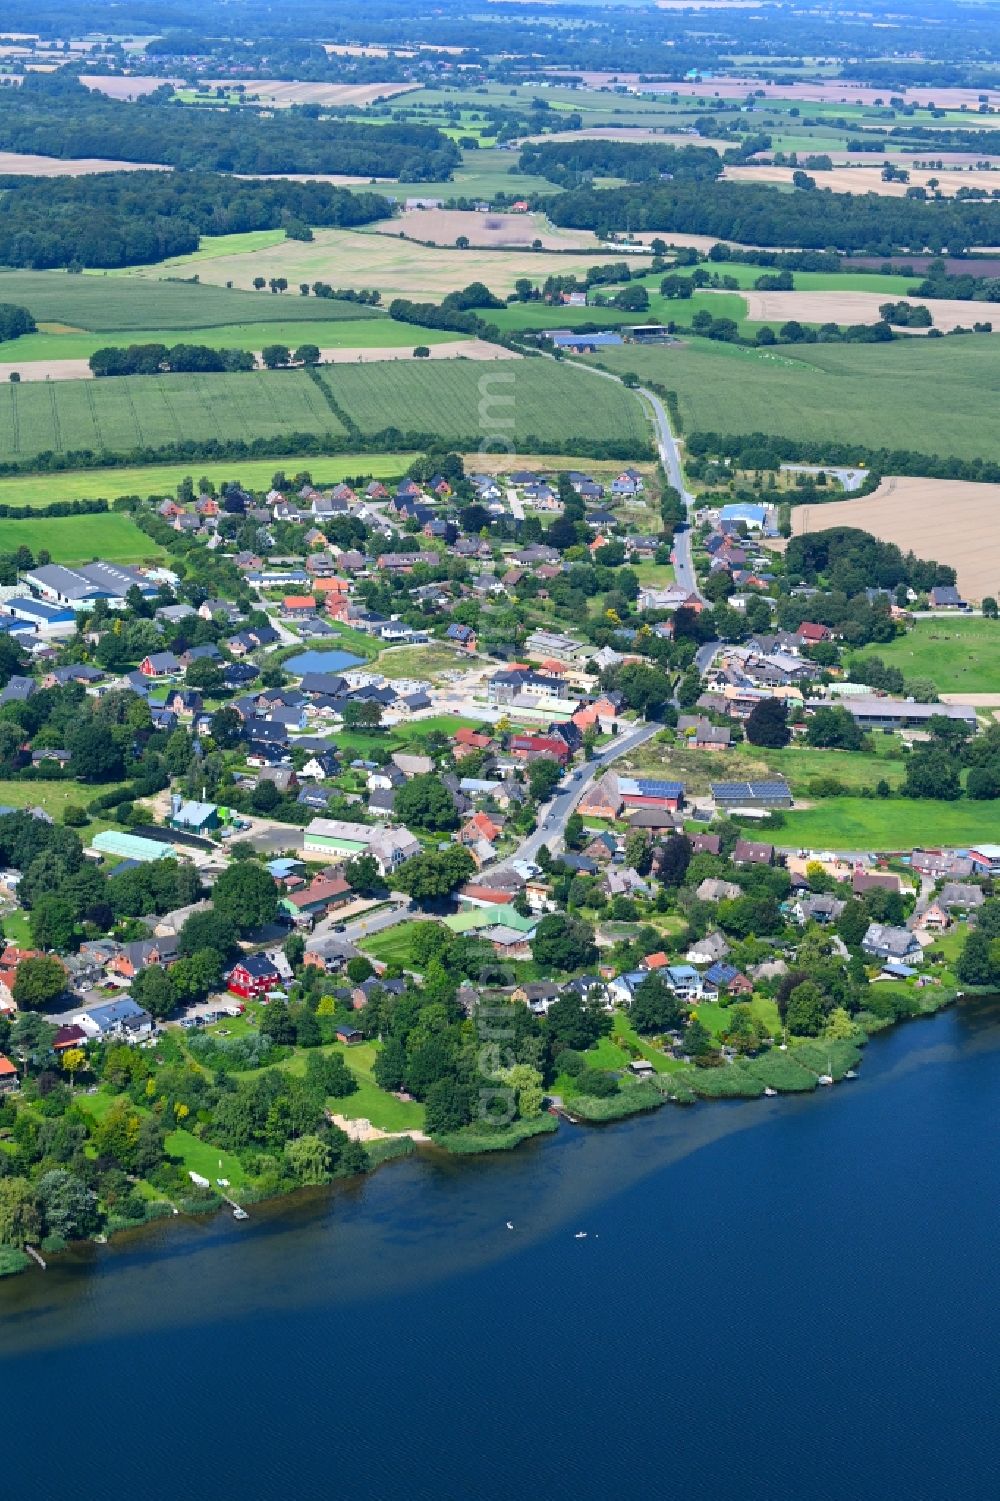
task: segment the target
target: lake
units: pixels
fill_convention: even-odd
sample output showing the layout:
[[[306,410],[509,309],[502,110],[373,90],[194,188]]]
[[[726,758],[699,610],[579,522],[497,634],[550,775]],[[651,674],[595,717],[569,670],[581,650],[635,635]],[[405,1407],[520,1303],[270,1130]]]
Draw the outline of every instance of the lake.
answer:
[[[582,1501],[646,1494],[706,1501],[973,1500],[997,1497],[998,1444],[1000,1004],[980,999],[899,1028],[869,1044],[859,1078],[813,1096],[677,1108],[603,1129],[570,1128],[497,1160],[458,1161],[431,1154],[392,1164],[365,1181],[253,1211],[251,1222],[162,1223],[104,1248],[87,1247],[49,1269],[0,1283],[0,1369],[7,1492],[42,1501],[132,1494],[150,1501],[232,1496],[335,1501],[503,1501],[530,1496]]]
[[[283,664],[283,669],[295,676],[301,677],[308,673],[340,673],[352,668],[364,665],[364,659],[343,650],[317,650],[308,650],[287,659]]]

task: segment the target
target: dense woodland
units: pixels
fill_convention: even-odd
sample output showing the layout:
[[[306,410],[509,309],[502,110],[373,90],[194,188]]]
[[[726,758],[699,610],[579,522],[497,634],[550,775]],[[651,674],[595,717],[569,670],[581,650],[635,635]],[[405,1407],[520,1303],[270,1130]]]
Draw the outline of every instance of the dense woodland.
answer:
[[[621,141],[584,138],[579,140],[569,140],[526,144],[521,154],[520,165],[523,171],[544,177],[562,187],[571,188],[583,183],[595,175],[622,178],[629,182],[647,182],[667,178],[686,181],[713,180],[722,173],[722,159],[713,148],[694,146],[675,147],[667,144],[639,144]]]
[[[64,267],[112,267],[148,263],[196,250],[201,236],[280,227],[307,237],[307,226],[353,226],[386,216],[385,199],[374,193],[356,193],[320,182],[251,182],[212,173],[129,172],[65,178],[0,178],[5,211],[0,220],[0,264],[41,269]]]
[[[886,255],[902,250],[962,253],[970,245],[994,243],[1000,230],[1000,208],[995,202],[933,202],[880,196],[843,194],[814,188],[789,193],[763,184],[674,181],[615,189],[581,188],[544,201],[551,220],[562,227],[589,228],[600,234],[664,230],[711,235],[750,244],[858,251]]]
[[[111,99],[85,87],[69,74],[28,74],[20,87],[0,91],[0,148],[63,158],[92,156],[210,171],[248,173],[317,172],[396,177],[410,181],[447,179],[461,158],[457,147],[436,128],[405,124],[372,125],[352,120],[318,120],[315,108],[295,107],[262,117],[244,108],[206,113],[170,103],[169,91],[158,92],[135,103]]]

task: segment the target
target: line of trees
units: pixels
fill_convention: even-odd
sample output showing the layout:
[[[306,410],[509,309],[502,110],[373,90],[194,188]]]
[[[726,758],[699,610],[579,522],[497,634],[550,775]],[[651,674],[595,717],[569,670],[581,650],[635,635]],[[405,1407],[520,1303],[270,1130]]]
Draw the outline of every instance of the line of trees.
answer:
[[[749,244],[791,246],[812,249],[836,249],[888,255],[899,249],[963,252],[969,245],[988,244],[996,237],[996,212],[993,204],[950,200],[940,202],[843,193],[814,189],[790,193],[766,184],[678,180],[613,189],[580,188],[544,201],[551,221],[563,227],[588,228],[603,236],[627,227],[633,232],[665,230],[712,235]]]
[[[104,347],[94,352],[89,359],[90,370],[97,377],[121,376],[142,374],[251,371],[257,363],[252,352],[236,349],[217,349],[195,344],[180,344],[170,347],[158,343],[129,345],[125,347]]]

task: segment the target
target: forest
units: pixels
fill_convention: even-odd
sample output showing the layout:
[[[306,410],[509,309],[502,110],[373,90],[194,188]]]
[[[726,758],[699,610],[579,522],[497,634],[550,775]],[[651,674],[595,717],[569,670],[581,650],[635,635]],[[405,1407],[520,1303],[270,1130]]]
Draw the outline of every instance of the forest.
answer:
[[[0,265],[37,269],[94,267],[107,268],[150,263],[196,250],[201,236],[283,227],[300,233],[306,225],[348,227],[386,217],[386,200],[374,193],[358,193],[320,182],[245,181],[219,174],[200,172],[127,172],[63,178],[0,178],[5,211],[0,221]]]
[[[903,250],[961,253],[970,246],[993,244],[1000,229],[1000,216],[996,202],[932,202],[906,198],[846,194],[812,188],[789,192],[762,184],[672,181],[613,189],[580,188],[543,201],[551,220],[562,227],[592,229],[599,235],[660,230],[711,235],[752,245],[855,251],[886,255]]]
[[[722,160],[713,148],[694,146],[677,147],[659,143],[646,144],[589,138],[543,143],[527,143],[521,153],[520,166],[522,171],[542,176],[562,187],[574,187],[595,175],[622,178],[629,182],[647,182],[665,178],[688,181],[713,180],[722,173]]]
[[[435,127],[404,124],[373,125],[353,120],[319,120],[314,109],[293,107],[268,117],[240,107],[206,113],[171,103],[168,88],[134,103],[112,99],[89,89],[68,73],[26,75],[20,87],[0,90],[0,149],[64,158],[89,156],[202,170],[253,174],[314,171],[363,177],[384,176],[410,181],[447,179],[461,158],[457,147]]]

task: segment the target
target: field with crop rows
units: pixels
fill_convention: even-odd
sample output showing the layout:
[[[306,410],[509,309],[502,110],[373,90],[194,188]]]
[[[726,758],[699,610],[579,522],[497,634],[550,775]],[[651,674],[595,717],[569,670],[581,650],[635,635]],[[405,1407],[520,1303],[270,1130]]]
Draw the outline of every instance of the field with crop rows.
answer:
[[[224,287],[125,276],[77,275],[59,271],[0,271],[0,301],[26,307],[38,323],[56,323],[75,330],[114,331],[159,329],[188,330],[237,324],[302,320],[329,322],[386,316],[363,304],[300,296],[296,286],[283,293],[230,290]],[[5,344],[3,352],[16,349],[16,340]]]
[[[525,449],[540,447],[566,453],[585,451],[587,443],[600,440],[647,443],[650,435],[639,401],[623,387],[585,375],[570,366],[537,360],[500,361],[487,365],[458,360],[433,364],[385,364],[324,369],[321,377],[338,405],[364,437],[394,427],[404,432],[434,433],[447,442],[510,441]]]
[[[226,374],[149,376],[0,386],[0,457],[16,460],[30,459],[42,453],[129,453],[137,449],[189,442],[241,440],[304,433],[342,437],[345,431],[307,374],[295,371]]]
[[[828,345],[788,346],[765,352],[705,341],[653,348],[617,347],[602,350],[596,358],[602,366],[619,373],[629,371],[677,392],[686,432],[763,433],[812,440],[831,439],[840,442],[965,458],[1000,459],[1000,431],[996,423],[997,392],[1000,387],[1000,340],[970,336],[939,340],[909,339],[886,345]]]

